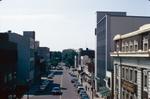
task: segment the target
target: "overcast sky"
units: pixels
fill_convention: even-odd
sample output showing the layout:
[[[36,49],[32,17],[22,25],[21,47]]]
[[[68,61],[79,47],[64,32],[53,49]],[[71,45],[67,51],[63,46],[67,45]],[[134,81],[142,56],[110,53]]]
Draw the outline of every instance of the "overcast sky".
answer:
[[[94,31],[96,24],[96,11],[126,11],[128,15],[150,16],[150,1],[146,0],[2,0],[0,3],[0,31],[2,32],[10,30],[17,33],[22,34],[22,31],[33,31],[33,29],[36,33],[36,40],[40,41],[40,46],[45,46],[49,47],[52,51],[56,50],[60,50],[68,48],[73,48],[75,49],[89,47],[87,48],[95,49],[95,38]]]

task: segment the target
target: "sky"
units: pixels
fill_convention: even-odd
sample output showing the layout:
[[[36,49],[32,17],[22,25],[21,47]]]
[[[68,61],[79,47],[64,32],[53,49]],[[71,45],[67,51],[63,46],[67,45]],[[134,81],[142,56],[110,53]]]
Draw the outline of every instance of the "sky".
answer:
[[[5,32],[9,30],[11,30],[11,31],[19,34],[23,34],[23,31],[35,31],[36,33],[36,40],[40,41],[40,46],[43,47],[49,47],[51,51],[61,51],[64,49],[72,48],[75,49],[81,48],[85,48],[87,47],[91,49],[95,49],[96,42],[95,41],[95,33],[94,33],[96,25],[96,11],[120,11],[127,12],[127,15],[142,16],[150,16],[150,1],[148,0],[4,0],[0,1],[0,32]]]

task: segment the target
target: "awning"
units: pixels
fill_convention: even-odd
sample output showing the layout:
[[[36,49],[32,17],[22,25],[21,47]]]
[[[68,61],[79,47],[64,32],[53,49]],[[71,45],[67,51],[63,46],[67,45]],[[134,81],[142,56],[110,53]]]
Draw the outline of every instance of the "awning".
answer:
[[[100,87],[99,90],[101,91],[99,91],[102,96],[110,96],[111,92],[109,89],[110,88],[104,87]]]

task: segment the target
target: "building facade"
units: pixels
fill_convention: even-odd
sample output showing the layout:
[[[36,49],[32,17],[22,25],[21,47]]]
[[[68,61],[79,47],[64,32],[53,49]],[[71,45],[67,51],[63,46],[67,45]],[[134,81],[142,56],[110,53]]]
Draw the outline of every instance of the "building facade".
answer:
[[[17,44],[9,41],[4,40],[6,39],[6,38],[0,35],[0,99],[6,99],[14,97],[16,97],[16,79],[17,63],[18,58],[17,55]]]
[[[123,35],[119,35],[119,34],[114,37],[114,44],[115,42],[114,50],[111,54],[112,58],[113,56],[114,75],[114,98],[117,99],[149,99],[150,97],[150,52],[149,54],[150,48],[150,24],[147,24],[142,26],[137,30]]]
[[[40,58],[41,62],[40,60],[41,65],[44,65],[42,66],[41,67],[41,72],[44,73],[48,72],[49,70],[48,71],[49,67],[50,57],[50,53],[48,52],[50,52],[48,47],[40,47],[36,50],[38,50],[38,54]]]
[[[0,33],[0,37],[5,39],[5,41],[10,42],[16,43],[17,47],[17,59],[18,57],[17,61],[16,74],[16,90],[17,88],[16,92],[18,97],[23,93],[25,92],[29,84],[32,84],[34,80],[34,39],[32,37],[19,35],[20,34],[12,33],[11,31],[7,31],[9,32]]]
[[[112,71],[113,69],[112,60],[109,53],[113,50],[114,47],[113,38],[117,33],[121,33],[122,34],[134,31],[138,29],[138,27],[142,25],[150,22],[150,17],[138,16],[128,16],[127,17],[126,12],[105,12],[99,11],[101,12],[97,12],[97,21],[96,25],[97,25],[95,30],[96,40],[96,44],[95,61],[95,75],[97,79],[96,80],[95,86],[97,91],[99,91],[99,88],[104,86],[108,86],[106,84],[105,78],[107,81],[106,72],[108,71]]]

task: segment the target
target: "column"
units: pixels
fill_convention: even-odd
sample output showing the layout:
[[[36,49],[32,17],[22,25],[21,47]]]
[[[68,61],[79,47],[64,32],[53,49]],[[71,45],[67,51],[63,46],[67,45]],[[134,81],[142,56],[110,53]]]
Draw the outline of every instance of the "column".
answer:
[[[137,93],[137,99],[141,99],[141,93],[142,89],[141,91],[142,85],[141,87],[142,83],[142,73],[141,69],[138,69],[137,74],[137,86],[138,84]]]
[[[118,90],[119,88],[119,99],[122,99],[122,91],[121,82],[122,72],[121,74],[122,66],[120,64],[118,67],[118,84],[119,82],[118,86],[119,84]]]
[[[116,92],[117,94],[116,89],[116,77],[117,79],[116,74],[116,68],[115,64],[113,64],[114,66],[114,99],[118,99],[116,97]]]
[[[150,98],[150,71],[149,69],[148,76],[148,98]]]

